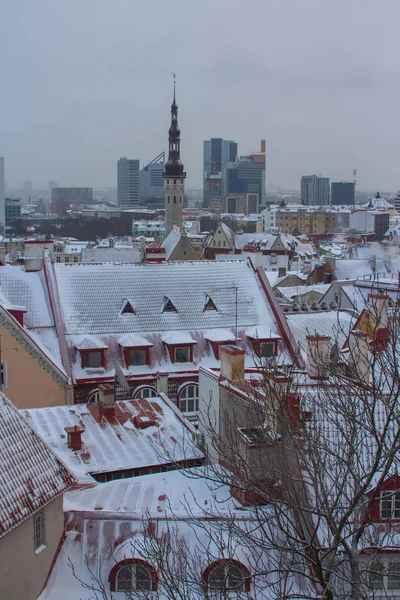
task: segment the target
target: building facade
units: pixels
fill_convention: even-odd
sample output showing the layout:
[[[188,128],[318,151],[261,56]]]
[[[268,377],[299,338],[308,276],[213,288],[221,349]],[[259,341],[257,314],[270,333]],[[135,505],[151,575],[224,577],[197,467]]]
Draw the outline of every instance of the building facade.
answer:
[[[165,166],[164,177],[165,211],[165,235],[167,236],[175,225],[181,230],[183,220],[184,190],[184,183],[186,176],[183,164],[180,157],[180,130],[178,124],[178,108],[175,97],[175,80],[174,83],[174,93],[173,102],[171,106],[171,124],[169,130],[169,153],[168,160]]]
[[[139,205],[140,201],[139,168],[139,160],[135,159],[129,159],[125,157],[119,159],[117,165],[117,200],[119,205],[134,207]]]
[[[355,182],[332,182],[331,187],[331,205],[355,205]]]
[[[330,201],[330,182],[329,178],[321,177],[314,175],[308,175],[301,178],[301,200],[303,205],[313,205],[320,206],[329,205]]]
[[[11,220],[21,218],[21,203],[19,199],[5,198],[5,217],[6,223]]]
[[[140,170],[139,178],[140,200],[140,204],[148,206],[152,208],[156,207],[159,208],[164,208],[164,181],[163,176],[165,165],[165,153],[162,152],[146,166]]]
[[[235,163],[237,159],[237,143],[231,140],[224,140],[221,138],[212,138],[203,142],[203,208],[209,208],[209,199],[216,196],[221,196],[223,193],[223,173],[229,163]]]
[[[253,152],[248,155],[239,157],[236,163],[230,163],[224,171],[222,189],[224,195],[235,194],[258,194],[259,205],[265,204],[266,151],[265,140],[261,140],[260,152]]]
[[[237,213],[250,214],[256,214],[258,211],[259,201],[259,197],[257,193],[252,193],[248,194],[229,194],[229,195],[213,197],[209,199],[209,209],[213,212],[226,213],[233,214]]]
[[[71,204],[77,204],[81,205],[86,204],[91,204],[93,201],[93,189],[90,187],[53,187],[51,190],[51,200],[53,204],[61,200]]]

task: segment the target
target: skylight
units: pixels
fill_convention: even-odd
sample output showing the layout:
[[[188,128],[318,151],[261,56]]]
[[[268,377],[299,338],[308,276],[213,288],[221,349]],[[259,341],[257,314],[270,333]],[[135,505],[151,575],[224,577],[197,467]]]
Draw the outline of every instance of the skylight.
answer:
[[[203,310],[203,312],[208,310],[212,310],[217,311],[216,305],[215,304],[211,297],[208,295],[206,295],[205,302]]]
[[[166,297],[164,297],[164,302],[162,312],[174,312],[176,313],[177,311],[174,305],[170,299]]]
[[[136,312],[133,307],[129,300],[125,299],[122,304],[121,311],[120,315],[129,314],[136,314]]]

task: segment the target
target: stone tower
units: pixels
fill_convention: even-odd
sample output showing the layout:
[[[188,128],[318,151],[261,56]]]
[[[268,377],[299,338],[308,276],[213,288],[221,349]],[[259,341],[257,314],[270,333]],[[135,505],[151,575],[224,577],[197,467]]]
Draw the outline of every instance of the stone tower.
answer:
[[[165,209],[165,235],[168,235],[175,225],[181,229],[183,221],[184,183],[186,176],[183,164],[180,158],[180,130],[178,124],[178,109],[175,98],[175,79],[174,82],[174,93],[173,102],[171,106],[171,124],[169,130],[169,152],[168,159],[165,166],[164,177]]]

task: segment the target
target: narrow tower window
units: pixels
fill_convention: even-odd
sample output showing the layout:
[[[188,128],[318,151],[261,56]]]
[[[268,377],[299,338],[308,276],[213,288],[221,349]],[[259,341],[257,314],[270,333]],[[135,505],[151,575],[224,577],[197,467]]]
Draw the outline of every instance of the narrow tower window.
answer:
[[[174,204],[176,204],[176,196],[174,196]]]

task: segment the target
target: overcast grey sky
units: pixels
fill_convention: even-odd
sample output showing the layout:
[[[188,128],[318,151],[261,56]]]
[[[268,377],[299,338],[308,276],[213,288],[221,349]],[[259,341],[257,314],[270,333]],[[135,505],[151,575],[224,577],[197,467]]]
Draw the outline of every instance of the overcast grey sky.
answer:
[[[147,162],[166,148],[172,90],[171,70],[178,74],[177,96],[182,137],[182,155],[188,176],[188,185],[201,185],[202,140],[213,136],[237,140],[242,154],[258,149],[261,136],[267,138],[268,182],[298,188],[301,174],[320,173],[333,179],[352,179],[352,168],[358,168],[359,189],[400,190],[400,59],[400,0],[153,0],[2,0],[0,26],[0,69],[2,82],[0,100],[0,154],[6,157],[6,179],[12,187],[30,178],[37,187],[54,178],[61,185],[115,186],[117,158],[125,156]]]

